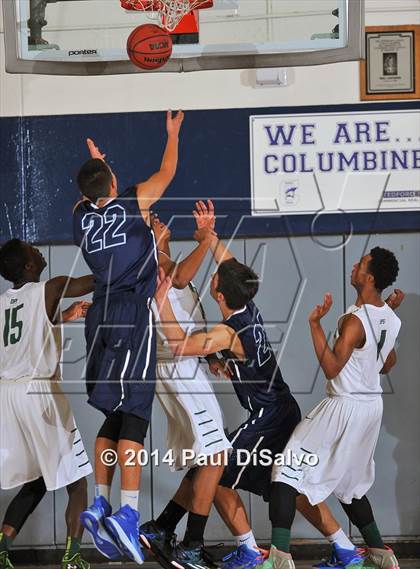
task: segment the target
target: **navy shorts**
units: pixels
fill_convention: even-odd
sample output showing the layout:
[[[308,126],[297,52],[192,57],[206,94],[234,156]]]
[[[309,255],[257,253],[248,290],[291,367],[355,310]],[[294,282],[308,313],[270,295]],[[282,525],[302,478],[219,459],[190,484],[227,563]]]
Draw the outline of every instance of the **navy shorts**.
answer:
[[[88,401],[92,406],[108,415],[115,411],[132,414],[150,421],[156,381],[156,344],[154,320],[149,300],[133,292],[123,292],[118,294],[95,300],[87,314],[85,331],[87,346],[86,378]]]
[[[301,420],[301,412],[295,399],[289,394],[269,406],[256,411],[252,412],[248,420],[232,433],[228,437],[233,446],[233,450],[219,484],[225,487],[244,490],[263,497],[265,501],[269,501],[270,496],[272,465],[269,461],[282,452],[295,428]]]

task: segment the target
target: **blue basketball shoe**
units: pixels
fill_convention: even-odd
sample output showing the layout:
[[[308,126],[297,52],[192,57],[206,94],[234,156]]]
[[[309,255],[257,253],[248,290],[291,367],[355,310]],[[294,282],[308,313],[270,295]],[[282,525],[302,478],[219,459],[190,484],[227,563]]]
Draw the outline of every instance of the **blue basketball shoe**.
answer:
[[[113,538],[108,533],[104,525],[104,521],[112,512],[111,506],[103,496],[95,497],[94,504],[80,514],[80,519],[82,524],[91,536],[95,546],[102,555],[113,561],[122,559],[123,553]]]
[[[116,542],[121,550],[131,559],[141,565],[144,561],[144,555],[142,551],[139,538],[140,514],[128,505],[124,505],[114,514],[106,518],[104,522],[106,529]]]
[[[361,550],[356,548],[352,549],[347,549],[341,548],[334,543],[332,547],[333,549],[330,560],[324,560],[320,563],[314,566],[320,569],[328,569],[332,568],[343,569],[375,569],[375,566],[366,559],[362,554]]]
[[[233,552],[222,559],[221,569],[252,569],[260,565],[265,561],[266,557],[262,551],[257,549],[251,548],[244,544],[240,546]]]

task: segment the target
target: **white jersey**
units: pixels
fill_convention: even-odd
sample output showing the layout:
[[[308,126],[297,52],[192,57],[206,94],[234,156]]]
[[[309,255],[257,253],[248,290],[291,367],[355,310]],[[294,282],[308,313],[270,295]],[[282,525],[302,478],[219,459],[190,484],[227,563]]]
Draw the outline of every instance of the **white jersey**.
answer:
[[[193,284],[191,283],[183,289],[177,289],[173,287],[169,290],[168,297],[176,319],[181,327],[188,336],[196,331],[206,329],[206,325],[205,316],[198,293]],[[157,361],[173,361],[174,357],[172,353],[167,345],[166,338],[160,325],[160,317],[155,305],[153,305],[157,327]]]
[[[352,314],[358,317],[362,323],[365,333],[366,340],[362,348],[354,350],[347,363],[335,379],[328,381],[327,388],[327,393],[332,396],[343,396],[361,400],[366,400],[379,397],[382,392],[380,380],[380,372],[389,354],[393,348],[401,326],[401,321],[386,303],[380,308],[370,304],[365,304],[360,307],[353,305],[347,311],[339,320],[336,335],[338,339],[341,322],[345,315]]]
[[[7,381],[28,381],[38,379],[60,380],[61,376],[60,362],[62,347],[62,340],[61,325],[53,325],[47,316],[45,301],[45,282],[39,283],[27,283],[19,289],[10,289],[0,296],[0,380]]]

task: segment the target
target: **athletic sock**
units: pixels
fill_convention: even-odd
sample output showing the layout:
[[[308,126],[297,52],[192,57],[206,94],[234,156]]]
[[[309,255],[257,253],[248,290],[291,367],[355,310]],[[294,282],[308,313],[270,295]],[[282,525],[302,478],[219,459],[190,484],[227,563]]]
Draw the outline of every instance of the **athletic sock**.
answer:
[[[67,539],[66,549],[64,555],[64,559],[70,559],[75,555],[80,552],[80,550],[81,538],[71,537],[69,536]]]
[[[334,533],[326,537],[331,544],[335,544],[341,548],[349,550],[351,550],[355,548],[354,544],[352,543],[344,532],[342,528],[341,528]]]
[[[258,548],[254,535],[252,530],[249,532],[241,535],[235,536],[235,539],[237,547],[241,546],[242,545],[246,545],[250,548]]]
[[[0,532],[0,553],[4,551],[8,551],[10,549],[13,542],[13,538],[5,534]]]
[[[95,497],[96,497],[102,496],[109,504],[110,502],[111,490],[111,486],[106,485],[102,484],[95,484]]]
[[[204,540],[204,534],[206,525],[208,520],[208,516],[197,514],[190,512],[188,518],[187,527],[184,539],[182,543],[186,547],[190,549],[198,547],[202,545]]]
[[[272,539],[271,543],[278,549],[283,552],[288,553],[290,552],[290,546],[291,530],[283,528],[276,528],[272,527]]]
[[[181,520],[187,512],[187,510],[172,500],[171,500],[156,521],[157,525],[169,533],[174,533],[176,527]]]
[[[121,508],[125,505],[129,505],[134,510],[138,511],[139,491],[131,490],[125,490],[121,489]]]
[[[362,528],[359,528],[362,535],[368,547],[375,548],[385,549],[385,545],[382,539],[378,527],[374,521]]]

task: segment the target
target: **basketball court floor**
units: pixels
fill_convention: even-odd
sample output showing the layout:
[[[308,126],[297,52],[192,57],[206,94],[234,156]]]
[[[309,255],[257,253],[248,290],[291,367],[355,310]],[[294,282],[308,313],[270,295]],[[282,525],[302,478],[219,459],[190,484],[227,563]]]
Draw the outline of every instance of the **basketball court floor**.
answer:
[[[100,569],[124,567],[126,569],[130,569],[139,566],[134,563],[104,563],[106,564],[91,565],[91,569]],[[412,559],[410,560],[400,560],[400,569],[420,569],[420,559]],[[295,561],[296,569],[310,569],[314,563],[318,563],[320,560],[310,560],[306,561]],[[155,563],[146,563],[142,566],[146,569],[160,569],[161,566]],[[35,565],[27,565],[25,566],[20,566],[20,569],[33,569]],[[49,566],[42,566],[46,569],[56,569],[57,565],[51,565]]]

